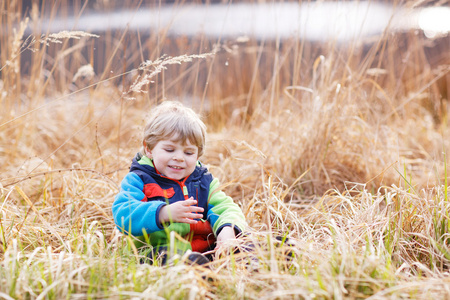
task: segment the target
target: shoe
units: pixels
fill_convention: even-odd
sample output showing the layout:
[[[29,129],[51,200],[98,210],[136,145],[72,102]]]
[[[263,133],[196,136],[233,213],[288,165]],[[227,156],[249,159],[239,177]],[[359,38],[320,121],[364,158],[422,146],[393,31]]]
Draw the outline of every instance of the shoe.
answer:
[[[201,253],[197,252],[193,252],[189,253],[186,259],[186,263],[187,262],[191,265],[203,265],[210,262],[210,261],[206,256]]]

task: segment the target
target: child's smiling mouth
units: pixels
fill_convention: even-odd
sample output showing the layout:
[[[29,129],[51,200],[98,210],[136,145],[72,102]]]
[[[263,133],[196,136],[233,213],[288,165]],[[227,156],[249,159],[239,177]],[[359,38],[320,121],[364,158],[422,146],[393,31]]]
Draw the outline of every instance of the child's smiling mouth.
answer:
[[[170,166],[169,164],[169,167],[173,169],[180,170],[184,169],[184,168],[177,166]]]

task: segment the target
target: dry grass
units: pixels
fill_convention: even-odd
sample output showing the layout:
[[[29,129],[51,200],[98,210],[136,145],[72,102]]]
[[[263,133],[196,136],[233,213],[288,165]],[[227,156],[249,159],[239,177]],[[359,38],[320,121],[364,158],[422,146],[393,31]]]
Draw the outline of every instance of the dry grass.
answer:
[[[32,27],[34,35],[24,36],[25,27],[37,24],[36,6],[31,12],[32,23],[20,17],[20,2],[2,3],[1,26],[8,33],[1,36],[0,149],[0,299],[116,298],[263,299],[386,299],[443,299],[449,297],[449,206],[446,165],[449,139],[447,109],[450,62],[448,39],[432,41],[414,33],[388,34],[375,41],[363,41],[344,47],[332,43],[317,45],[294,39],[276,43],[242,39],[220,43],[203,37],[170,39],[161,32],[144,37],[134,32],[110,32],[100,35],[72,32],[56,35],[42,35],[39,28]],[[146,113],[163,98],[178,99],[190,104],[205,117],[210,132],[206,152],[202,160],[225,185],[225,189],[243,209],[251,227],[247,236],[235,243],[243,249],[250,244],[255,248],[251,253],[238,253],[216,260],[206,269],[177,264],[169,267],[142,265],[134,251],[114,228],[110,208],[119,184],[139,146]]]

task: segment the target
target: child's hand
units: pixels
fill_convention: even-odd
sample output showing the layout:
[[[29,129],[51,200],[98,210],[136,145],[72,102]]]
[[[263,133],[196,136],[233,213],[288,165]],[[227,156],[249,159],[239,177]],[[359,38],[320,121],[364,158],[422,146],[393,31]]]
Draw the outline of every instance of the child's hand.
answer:
[[[216,239],[216,246],[215,248],[216,252],[216,256],[217,258],[221,256],[223,254],[228,252],[232,246],[228,242],[235,239],[235,233],[233,228],[229,226],[227,226],[222,229]]]
[[[192,206],[198,203],[196,199],[195,201],[192,197],[186,200],[176,202],[169,205],[164,206],[160,211],[159,216],[159,221],[162,223],[171,221],[172,222],[176,222],[192,224],[197,224],[195,223],[199,222],[193,219],[198,219],[203,217],[203,214],[201,214],[204,210],[202,207]]]

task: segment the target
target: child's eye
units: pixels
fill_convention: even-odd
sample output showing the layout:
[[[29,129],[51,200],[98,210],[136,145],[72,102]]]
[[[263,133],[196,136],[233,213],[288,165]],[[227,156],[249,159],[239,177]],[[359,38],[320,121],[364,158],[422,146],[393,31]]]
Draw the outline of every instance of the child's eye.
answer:
[[[192,152],[185,152],[186,155],[190,155],[188,156],[195,154]]]
[[[173,152],[175,150],[171,149],[165,149],[166,152]]]

